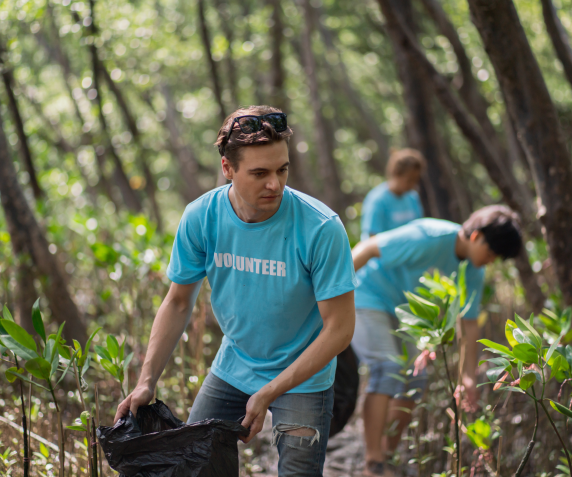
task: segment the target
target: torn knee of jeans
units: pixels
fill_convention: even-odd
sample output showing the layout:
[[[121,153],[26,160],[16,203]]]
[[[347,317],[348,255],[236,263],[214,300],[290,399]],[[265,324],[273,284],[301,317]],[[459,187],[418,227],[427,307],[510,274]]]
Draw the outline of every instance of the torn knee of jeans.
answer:
[[[282,435],[287,434],[296,437],[300,437],[300,446],[302,446],[304,440],[310,441],[308,445],[309,447],[320,440],[320,433],[316,428],[309,426],[298,424],[289,424],[281,423],[274,426],[272,433],[272,445],[278,445],[279,442]]]

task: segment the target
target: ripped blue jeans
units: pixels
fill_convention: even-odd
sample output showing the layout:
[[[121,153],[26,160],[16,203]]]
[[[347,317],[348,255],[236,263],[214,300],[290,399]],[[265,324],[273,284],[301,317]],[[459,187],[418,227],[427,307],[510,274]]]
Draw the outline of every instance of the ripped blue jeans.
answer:
[[[295,393],[285,394],[276,399],[269,408],[272,414],[272,444],[277,446],[279,457],[278,472],[280,477],[298,476],[303,477],[322,477],[333,406],[334,394],[333,387],[325,391],[310,393]],[[244,393],[210,373],[206,378],[191,409],[191,413],[187,422],[191,423],[210,418],[229,420],[238,420],[246,414],[246,405],[250,395]],[[287,433],[287,431],[305,428],[315,431],[313,436],[295,436]]]

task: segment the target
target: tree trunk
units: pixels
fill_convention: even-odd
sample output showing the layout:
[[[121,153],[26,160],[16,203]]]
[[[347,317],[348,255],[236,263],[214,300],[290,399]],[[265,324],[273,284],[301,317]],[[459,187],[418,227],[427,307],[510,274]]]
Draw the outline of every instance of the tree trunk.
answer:
[[[323,187],[323,198],[325,203],[337,213],[341,213],[344,203],[341,191],[341,185],[336,163],[333,155],[334,149],[332,133],[328,129],[325,118],[322,113],[322,102],[320,96],[320,89],[317,76],[317,67],[312,45],[312,39],[314,15],[309,0],[303,0],[303,9],[302,14],[306,20],[303,27],[301,51],[302,59],[308,82],[311,106],[314,114],[314,123],[315,143],[320,174]]]
[[[432,216],[451,220],[454,216],[449,209],[451,202],[451,196],[447,187],[446,175],[443,171],[443,167],[433,112],[431,102],[431,97],[425,72],[409,57],[406,48],[402,40],[402,34],[397,21],[397,14],[411,30],[413,25],[411,0],[378,0],[386,19],[386,30],[393,46],[400,79],[403,86],[403,96],[408,112],[406,124],[407,135],[410,145],[422,152],[427,161],[427,171],[422,180],[428,199],[430,207],[429,212]],[[460,213],[455,210],[455,215],[460,218]]]
[[[558,58],[562,65],[567,79],[572,87],[572,48],[567,33],[562,24],[557,14],[557,12],[551,0],[541,0],[544,20],[547,30]]]
[[[569,245],[569,239],[572,235],[572,192],[570,186],[572,182],[572,168],[557,114],[539,67],[533,54],[513,3],[509,0],[468,0],[472,16],[496,73],[512,123],[530,165],[540,203],[538,213],[543,225],[552,260],[566,305],[572,305],[572,249]]]
[[[21,157],[30,179],[30,183],[35,199],[41,198],[44,194],[40,187],[28,142],[28,139],[25,133],[23,120],[21,115],[16,97],[14,93],[14,79],[11,67],[5,63],[4,58],[7,53],[2,39],[1,38],[0,49],[0,67],[3,81],[8,99],[9,107],[14,125],[18,138]]]
[[[521,205],[520,212],[526,227],[531,233],[537,233],[540,228],[533,226],[536,216],[534,208],[534,198],[529,189],[517,181],[509,163],[503,159],[507,157],[507,152],[494,125],[489,118],[487,110],[489,105],[480,92],[478,85],[473,76],[470,61],[455,28],[448,18],[440,3],[436,0],[421,0],[426,9],[442,33],[450,42],[457,58],[461,74],[453,81],[453,85],[457,87],[460,96],[466,107],[473,115],[483,130],[486,138],[494,151],[498,170],[496,174],[503,177],[512,191],[512,194]]]
[[[12,242],[22,248],[21,252],[29,254],[39,274],[45,278],[43,281],[44,291],[54,318],[59,323],[66,322],[65,334],[68,339],[75,339],[84,344],[87,338],[85,325],[77,307],[70,296],[65,278],[55,256],[50,253],[47,242],[26,200],[17,180],[16,171],[9,155],[8,146],[3,126],[2,118],[0,116],[0,197],[11,237]]]
[[[272,7],[272,16],[273,24],[269,33],[272,53],[270,61],[270,104],[280,109],[288,115],[290,111],[290,103],[286,94],[284,82],[286,78],[286,74],[283,64],[283,54],[282,50],[284,42],[282,11],[280,0],[268,0],[268,4]],[[303,162],[297,149],[294,141],[290,139],[289,150],[289,159],[290,161],[288,182],[292,187],[310,195],[315,195],[314,187],[311,182],[307,165]]]
[[[198,164],[193,151],[189,145],[185,145],[181,137],[177,123],[177,116],[176,109],[170,89],[165,83],[161,88],[166,105],[165,125],[169,133],[169,142],[172,154],[178,163],[182,181],[181,194],[188,203],[198,198],[202,193],[202,188],[197,180]]]

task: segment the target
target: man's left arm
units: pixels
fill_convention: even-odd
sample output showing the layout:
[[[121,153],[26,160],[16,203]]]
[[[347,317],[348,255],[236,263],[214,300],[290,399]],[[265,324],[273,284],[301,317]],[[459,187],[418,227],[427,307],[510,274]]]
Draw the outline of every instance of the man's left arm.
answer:
[[[250,435],[242,441],[248,442],[262,429],[267,410],[271,403],[283,394],[301,384],[321,370],[335,357],[349,346],[354,333],[355,317],[354,292],[350,291],[344,294],[318,302],[319,311],[323,321],[323,327],[320,333],[313,343],[287,368],[273,380],[262,388],[249,399],[246,409],[247,413],[241,424],[246,427],[250,427]]]

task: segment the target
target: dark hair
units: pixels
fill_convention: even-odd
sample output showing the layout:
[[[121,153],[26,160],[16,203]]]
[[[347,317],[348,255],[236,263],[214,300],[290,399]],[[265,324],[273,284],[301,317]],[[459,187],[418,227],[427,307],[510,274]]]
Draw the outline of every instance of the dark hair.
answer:
[[[426,160],[422,153],[415,149],[409,148],[397,150],[391,152],[386,168],[386,174],[388,177],[395,176],[402,176],[409,171],[412,170],[423,172],[426,166]]]
[[[247,146],[261,145],[265,145],[284,140],[288,143],[293,133],[290,127],[281,132],[276,132],[272,126],[266,122],[262,122],[262,129],[256,133],[246,134],[242,132],[237,124],[233,122],[236,117],[247,115],[261,116],[266,114],[275,113],[282,113],[280,109],[265,105],[251,106],[238,109],[227,117],[219,131],[215,144],[218,148],[220,155],[226,157],[235,171],[238,170],[238,164],[240,160],[240,149]],[[229,140],[226,140],[231,124],[235,126]]]
[[[462,228],[464,234],[468,239],[474,231],[482,232],[487,243],[492,251],[503,259],[512,258],[516,257],[520,252],[522,245],[522,237],[520,227],[520,220],[518,214],[506,206],[498,205],[492,205],[480,209],[476,211],[463,223]]]

